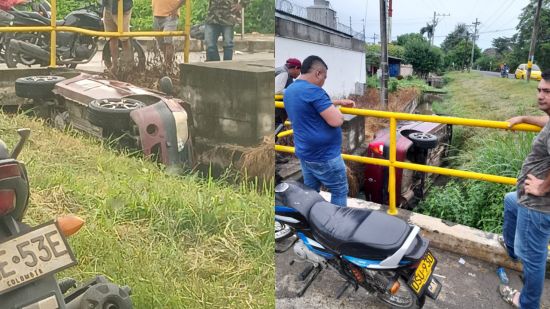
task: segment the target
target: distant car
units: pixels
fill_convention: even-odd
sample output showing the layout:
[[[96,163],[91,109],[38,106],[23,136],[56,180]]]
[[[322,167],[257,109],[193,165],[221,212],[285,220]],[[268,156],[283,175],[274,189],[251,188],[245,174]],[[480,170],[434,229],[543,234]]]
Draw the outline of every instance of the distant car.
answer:
[[[16,96],[29,99],[43,117],[50,118],[56,127],[63,129],[69,126],[101,138],[115,138],[123,147],[139,149],[147,156],[168,166],[194,166],[194,160],[191,129],[193,123],[189,104],[168,94],[172,91],[170,82],[165,88],[165,93],[140,87],[124,82],[106,79],[99,76],[83,73],[67,79],[61,76],[30,76],[17,79],[15,83]],[[161,84],[165,84],[165,79],[161,79]]]
[[[527,73],[527,64],[520,64],[516,70],[515,73],[515,78],[518,79],[526,79]],[[542,74],[541,70],[539,66],[533,63],[532,67],[531,74],[530,78],[535,80],[540,81],[542,77],[541,74]]]
[[[452,125],[436,123],[412,121],[400,121],[398,125],[396,161],[401,161],[436,166],[440,166],[443,162],[448,153],[452,137]],[[412,208],[418,200],[423,198],[426,189],[425,182],[425,173],[404,169],[396,169],[396,175],[397,205],[404,208]],[[388,186],[388,167],[367,164],[365,170],[365,181],[364,190],[366,199],[381,204],[388,204],[389,199]],[[377,132],[374,138],[368,145],[367,156],[374,158],[389,159],[389,129],[385,128]]]

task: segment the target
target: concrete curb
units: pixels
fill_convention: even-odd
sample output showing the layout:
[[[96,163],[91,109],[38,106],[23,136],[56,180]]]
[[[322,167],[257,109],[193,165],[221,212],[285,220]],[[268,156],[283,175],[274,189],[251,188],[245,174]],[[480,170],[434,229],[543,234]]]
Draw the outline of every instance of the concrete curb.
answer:
[[[446,251],[452,252],[462,255],[479,259],[499,266],[503,266],[510,269],[521,271],[522,267],[521,263],[515,262],[509,258],[506,251],[499,243],[497,238],[499,234],[490,233],[462,225],[446,222],[440,219],[416,213],[403,209],[398,209],[398,216],[411,224],[419,226],[422,230],[422,235],[430,241],[431,245]],[[365,208],[375,210],[387,211],[387,206],[352,198],[348,198],[348,207]],[[326,199],[330,200],[330,193],[326,192],[321,193]]]
[[[241,40],[239,36],[235,36],[234,43],[234,50],[239,51],[252,53],[257,52],[270,52],[275,50],[274,41],[274,37],[265,37],[253,39],[246,38]],[[136,40],[143,46],[146,51],[152,51],[155,47],[154,38],[148,37],[136,37]],[[190,52],[202,52],[206,50],[204,41],[195,39],[190,39]],[[173,38],[173,44],[176,51],[182,51],[184,48],[184,38]],[[223,42],[218,40],[218,47],[221,51],[223,47]],[[102,51],[105,41],[100,41],[99,49]]]

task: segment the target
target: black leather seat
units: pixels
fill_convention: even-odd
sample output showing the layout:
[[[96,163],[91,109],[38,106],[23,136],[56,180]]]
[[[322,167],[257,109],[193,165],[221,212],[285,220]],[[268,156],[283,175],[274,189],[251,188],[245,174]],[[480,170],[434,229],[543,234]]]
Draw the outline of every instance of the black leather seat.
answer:
[[[401,247],[412,229],[405,221],[378,211],[373,211],[364,209],[345,207],[339,207],[327,202],[318,202],[311,209],[309,218],[309,222],[315,235],[321,242],[343,254],[366,259],[383,259],[391,255]]]

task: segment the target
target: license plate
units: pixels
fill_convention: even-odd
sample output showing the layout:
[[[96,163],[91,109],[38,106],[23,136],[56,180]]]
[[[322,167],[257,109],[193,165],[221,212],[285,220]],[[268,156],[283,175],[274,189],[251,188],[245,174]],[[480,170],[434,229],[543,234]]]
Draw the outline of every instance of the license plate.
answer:
[[[0,244],[0,295],[49,274],[54,273],[76,264],[76,260],[66,240],[55,223],[51,222],[33,229],[25,234],[14,237]]]
[[[408,284],[417,295],[421,296],[424,292],[427,283],[429,282],[434,268],[437,263],[437,261],[431,252],[427,250],[427,252],[420,262],[419,266],[409,280]]]

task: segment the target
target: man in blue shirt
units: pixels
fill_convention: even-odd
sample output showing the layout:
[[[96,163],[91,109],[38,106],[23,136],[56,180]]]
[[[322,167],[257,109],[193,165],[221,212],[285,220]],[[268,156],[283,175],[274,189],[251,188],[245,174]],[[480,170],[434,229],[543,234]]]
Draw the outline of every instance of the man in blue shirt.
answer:
[[[319,191],[322,183],[331,193],[331,203],[341,206],[346,206],[348,189],[346,167],[341,156],[342,132],[340,128],[344,121],[343,116],[335,105],[354,107],[354,102],[350,100],[332,100],[322,88],[327,77],[328,66],[319,56],[309,56],[302,63],[300,76],[285,90],[284,105],[293,126],[296,155],[300,160],[305,185]]]

